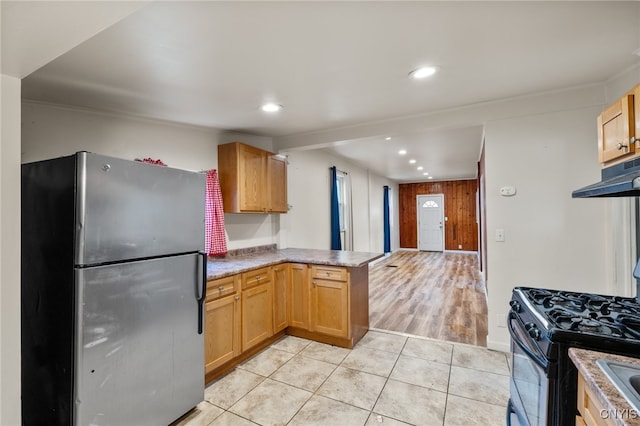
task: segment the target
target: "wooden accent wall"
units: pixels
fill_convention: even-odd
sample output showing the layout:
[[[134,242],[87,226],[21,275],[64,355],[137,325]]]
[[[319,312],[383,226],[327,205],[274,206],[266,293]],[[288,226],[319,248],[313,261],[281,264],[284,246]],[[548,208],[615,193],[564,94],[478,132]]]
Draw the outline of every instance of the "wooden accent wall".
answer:
[[[417,195],[444,194],[445,207],[444,214],[448,219],[445,223],[445,250],[478,251],[478,229],[476,221],[476,193],[479,181],[475,180],[463,180],[399,184],[399,216],[400,248],[417,248],[417,218],[416,213]]]

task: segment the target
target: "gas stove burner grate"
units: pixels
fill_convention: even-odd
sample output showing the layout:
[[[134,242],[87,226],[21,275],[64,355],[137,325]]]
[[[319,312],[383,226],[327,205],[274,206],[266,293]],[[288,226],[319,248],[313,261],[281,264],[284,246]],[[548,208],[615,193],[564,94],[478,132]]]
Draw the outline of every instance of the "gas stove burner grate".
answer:
[[[581,295],[577,293],[565,292],[559,292],[561,291],[554,292],[547,290],[533,289],[529,291],[529,297],[536,305],[540,305],[548,309],[556,307],[563,307],[571,310],[575,312],[581,312],[585,310],[585,298],[581,297]]]
[[[625,330],[628,334],[636,338],[636,339],[640,339],[640,316],[636,315],[624,314],[620,314],[615,319],[616,323],[621,325]]]
[[[624,329],[618,325],[614,323],[614,320],[608,317],[602,317],[597,319],[586,316],[577,316],[572,312],[562,308],[556,308],[549,311],[548,315],[558,327],[562,329],[586,333],[594,333],[602,335],[621,337],[624,335]]]
[[[549,323],[544,327],[552,326],[565,331],[575,333],[574,338],[579,339],[580,334],[598,335],[615,339],[633,341],[640,341],[640,305],[635,298],[545,289],[527,288],[520,288],[526,298],[530,301],[529,306]]]

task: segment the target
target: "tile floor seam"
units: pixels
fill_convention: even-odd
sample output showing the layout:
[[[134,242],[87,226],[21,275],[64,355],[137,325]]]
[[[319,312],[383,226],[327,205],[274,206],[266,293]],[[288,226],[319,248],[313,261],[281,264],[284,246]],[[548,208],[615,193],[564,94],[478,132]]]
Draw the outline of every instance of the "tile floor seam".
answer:
[[[279,368],[272,373],[270,377],[266,377],[272,380],[295,388],[309,392],[311,392],[315,395],[320,388],[328,379],[339,366],[339,365],[330,364],[334,366],[333,370],[331,372],[315,390],[311,391],[293,384],[285,382],[276,378],[272,377],[275,373],[276,374],[285,364]],[[308,358],[306,359],[310,359],[314,360],[312,358]],[[319,360],[315,360],[313,361],[317,361]]]
[[[371,413],[372,413],[379,401],[381,396],[389,381],[392,373],[397,364],[400,357],[400,355],[404,349],[409,339],[405,337],[405,341],[403,345],[399,354],[398,354],[393,366],[390,371],[388,375],[386,376],[384,385],[383,386],[376,399],[372,405]],[[401,421],[400,419],[396,419],[392,417],[388,416],[385,417],[393,418],[394,420]],[[381,416],[383,415],[381,414],[377,414]]]
[[[451,377],[453,364],[453,359],[455,348],[455,343],[452,347],[450,358],[449,369],[447,388],[445,399],[444,413],[443,418],[442,425],[444,426],[446,425],[447,415],[448,409],[447,409],[449,401],[451,381]]]
[[[300,412],[313,397],[317,395],[316,394],[314,391],[309,397],[300,407],[293,415],[293,416],[284,424],[289,425],[293,420]],[[267,425],[262,425],[265,426],[269,426]]]

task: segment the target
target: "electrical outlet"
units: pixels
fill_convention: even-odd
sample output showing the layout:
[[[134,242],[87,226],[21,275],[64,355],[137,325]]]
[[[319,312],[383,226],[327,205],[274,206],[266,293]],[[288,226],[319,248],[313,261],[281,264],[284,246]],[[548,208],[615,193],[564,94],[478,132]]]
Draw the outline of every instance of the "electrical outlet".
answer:
[[[462,250],[460,249],[462,249],[462,245],[458,245],[458,249]]]

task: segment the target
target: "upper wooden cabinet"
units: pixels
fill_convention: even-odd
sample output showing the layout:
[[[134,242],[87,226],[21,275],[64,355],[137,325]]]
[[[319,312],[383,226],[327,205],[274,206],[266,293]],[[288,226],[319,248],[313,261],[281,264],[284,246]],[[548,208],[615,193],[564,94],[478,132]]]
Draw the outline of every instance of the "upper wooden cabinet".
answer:
[[[286,158],[239,142],[218,145],[218,170],[223,199],[224,213],[287,213],[287,187]]]
[[[269,178],[269,183],[268,212],[283,213],[287,213],[288,209],[287,186],[287,162],[285,157],[271,154],[268,158],[268,166],[267,170]]]
[[[638,85],[603,111],[597,118],[598,134],[598,145],[599,161],[604,165],[609,165],[616,162],[627,160],[640,154],[640,142],[635,139],[640,135],[640,85]]]

